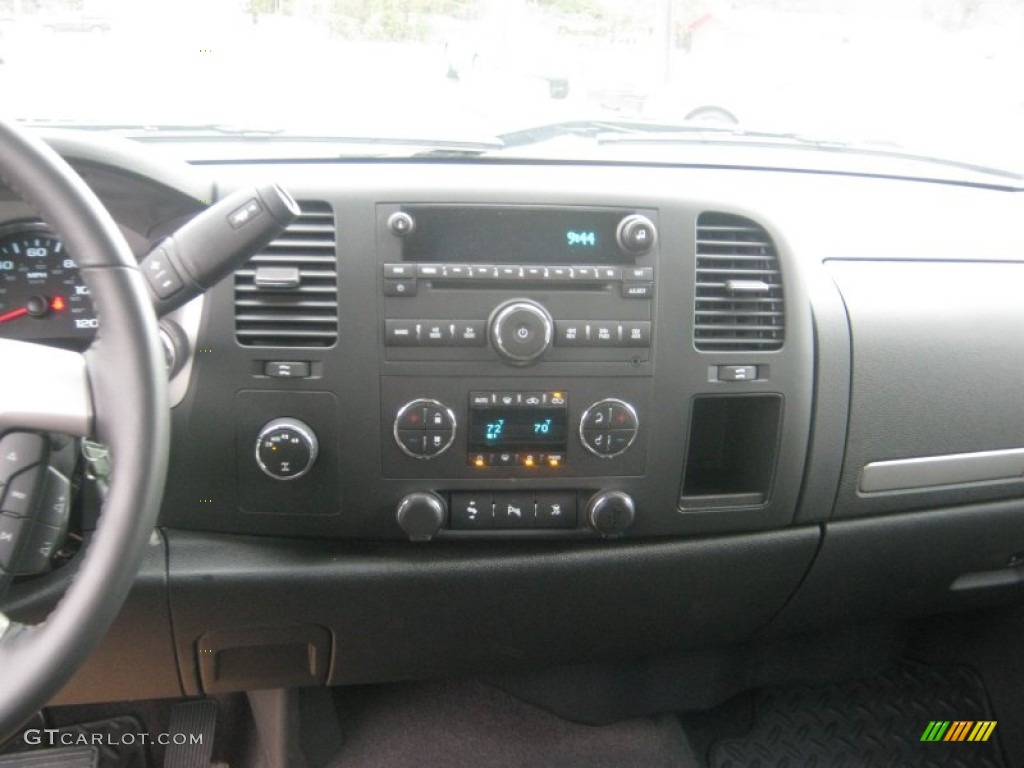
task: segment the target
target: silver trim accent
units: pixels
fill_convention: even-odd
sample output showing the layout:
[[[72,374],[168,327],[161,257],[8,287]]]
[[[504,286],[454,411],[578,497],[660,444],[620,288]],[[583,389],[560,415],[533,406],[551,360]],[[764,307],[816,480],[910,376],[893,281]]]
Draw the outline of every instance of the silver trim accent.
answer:
[[[85,358],[80,353],[22,341],[0,339],[0,359],[4,373],[0,380],[0,434],[12,428],[33,429],[83,436],[91,433],[93,422],[92,395]]]
[[[493,313],[489,321],[490,335],[491,340],[500,355],[512,362],[522,364],[533,362],[549,350],[553,342],[554,322],[549,312],[540,304],[531,300],[523,299],[516,299],[499,306]],[[544,330],[544,346],[533,355],[524,356],[515,354],[505,348],[501,335],[502,326],[510,313],[524,310],[532,313],[541,320]]]
[[[872,493],[913,490],[1000,480],[1012,480],[1024,477],[1024,448],[954,454],[868,463],[862,470],[859,486],[860,493]]]
[[[581,443],[589,452],[601,459],[609,459],[614,458],[626,452],[635,443],[640,427],[640,420],[634,407],[629,403],[617,398],[605,398],[590,405],[581,416],[578,428],[578,436]],[[605,405],[618,405],[624,408],[633,416],[636,426],[629,442],[623,449],[614,453],[599,453],[584,439],[584,424],[592,410]]]
[[[407,403],[400,408],[396,415],[393,425],[393,438],[398,446],[406,455],[419,460],[429,460],[439,457],[447,451],[454,441],[457,431],[457,421],[452,410],[443,403],[434,399],[418,398]],[[414,406],[424,407],[428,405],[438,407],[446,412],[452,424],[451,437],[444,447],[435,453],[430,455],[415,454],[407,450],[399,438],[399,422],[407,410]],[[424,432],[433,430],[423,429]]]
[[[318,441],[312,428],[298,419],[285,417],[275,419],[264,425],[257,437],[254,453],[257,464],[264,473],[272,479],[280,481],[289,481],[296,480],[304,476],[311,470],[318,456]],[[269,470],[262,461],[259,454],[260,443],[266,435],[275,430],[283,428],[291,429],[298,432],[305,441],[310,452],[310,457],[306,465],[299,473],[286,477],[280,477]]]
[[[0,641],[2,639],[12,624],[9,618],[2,612],[0,612]]]

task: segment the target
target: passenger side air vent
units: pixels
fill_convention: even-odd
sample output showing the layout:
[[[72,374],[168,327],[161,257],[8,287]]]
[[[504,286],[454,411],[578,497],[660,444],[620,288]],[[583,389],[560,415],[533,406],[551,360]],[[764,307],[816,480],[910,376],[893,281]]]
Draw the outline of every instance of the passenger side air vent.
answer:
[[[299,201],[301,214],[282,234],[235,272],[235,324],[237,342],[247,346],[325,347],[335,344],[338,331],[337,263],[334,216],[331,205],[320,201]]]
[[[784,317],[783,290],[777,254],[773,242],[764,229],[749,219],[724,213],[706,212],[699,215],[697,223],[694,345],[700,351],[761,351],[781,348],[784,338]]]

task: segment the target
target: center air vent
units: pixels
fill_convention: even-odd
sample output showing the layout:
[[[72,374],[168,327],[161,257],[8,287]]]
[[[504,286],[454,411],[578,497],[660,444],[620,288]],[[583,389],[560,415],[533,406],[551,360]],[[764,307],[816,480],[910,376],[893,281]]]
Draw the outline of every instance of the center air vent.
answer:
[[[235,302],[236,338],[240,344],[250,346],[325,347],[335,344],[338,331],[337,263],[334,216],[330,204],[319,201],[299,201],[301,214],[282,234],[235,272]]]
[[[764,229],[749,219],[724,213],[709,212],[699,215],[697,222],[694,344],[699,351],[758,351],[779,349],[784,339],[783,289],[777,254],[773,242]]]

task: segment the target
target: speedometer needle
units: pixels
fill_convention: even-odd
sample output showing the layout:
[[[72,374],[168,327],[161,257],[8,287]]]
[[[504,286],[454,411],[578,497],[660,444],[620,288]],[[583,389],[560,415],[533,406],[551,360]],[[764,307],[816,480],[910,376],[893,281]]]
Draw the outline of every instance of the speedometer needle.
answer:
[[[7,322],[29,314],[29,309],[22,307],[0,315],[0,323]]]

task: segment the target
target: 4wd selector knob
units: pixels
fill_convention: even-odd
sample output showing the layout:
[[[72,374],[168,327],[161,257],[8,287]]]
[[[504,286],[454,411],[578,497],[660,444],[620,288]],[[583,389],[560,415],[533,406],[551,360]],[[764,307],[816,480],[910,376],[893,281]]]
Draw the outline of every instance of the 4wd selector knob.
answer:
[[[307,473],[312,467],[318,455],[318,441],[312,428],[300,420],[289,418],[278,418],[267,423],[260,431],[256,441],[255,458],[261,470],[271,478],[284,481],[298,479]]]
[[[525,299],[516,299],[501,305],[492,313],[489,324],[490,339],[496,351],[508,362],[514,365],[526,365],[536,360],[546,352],[552,344],[554,323],[550,315],[544,307],[536,302]]]

